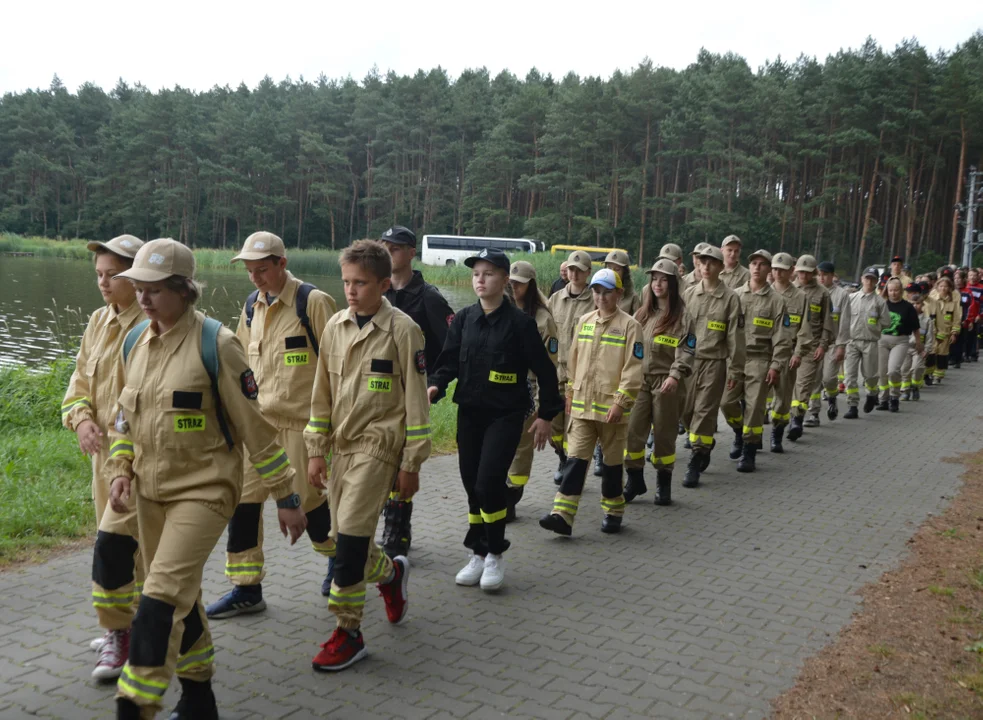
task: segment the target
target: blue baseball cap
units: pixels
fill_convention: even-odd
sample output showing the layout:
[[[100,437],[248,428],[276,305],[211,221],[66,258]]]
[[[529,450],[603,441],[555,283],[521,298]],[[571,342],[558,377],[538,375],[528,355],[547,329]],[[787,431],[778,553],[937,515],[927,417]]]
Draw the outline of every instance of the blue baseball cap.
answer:
[[[599,285],[610,290],[623,289],[623,283],[620,275],[613,270],[608,268],[604,268],[595,273],[590,282],[590,286]]]

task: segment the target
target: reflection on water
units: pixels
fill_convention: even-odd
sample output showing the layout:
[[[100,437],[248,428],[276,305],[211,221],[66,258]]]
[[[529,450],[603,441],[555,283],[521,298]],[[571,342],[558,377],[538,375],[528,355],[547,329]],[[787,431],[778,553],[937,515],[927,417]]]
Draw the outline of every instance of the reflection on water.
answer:
[[[93,265],[89,262],[54,259],[0,257],[0,355],[0,365],[43,365],[57,358],[74,352],[86,323],[92,312],[103,303],[96,286]],[[253,288],[244,271],[215,272],[203,271],[198,276],[206,285],[199,307],[210,315],[235,328],[243,301]],[[336,276],[303,276],[304,280],[312,283],[332,295],[340,307],[344,306],[341,278]],[[474,301],[470,288],[451,287],[441,289],[454,310]]]

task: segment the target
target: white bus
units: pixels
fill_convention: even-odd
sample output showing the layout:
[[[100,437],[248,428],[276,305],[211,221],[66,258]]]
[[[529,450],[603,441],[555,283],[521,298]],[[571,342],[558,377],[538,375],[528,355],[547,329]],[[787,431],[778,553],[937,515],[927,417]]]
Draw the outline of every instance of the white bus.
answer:
[[[421,259],[423,264],[435,266],[451,266],[463,263],[466,258],[476,255],[483,249],[492,248],[508,253],[528,253],[545,251],[543,242],[527,239],[514,239],[466,236],[436,235],[423,235]]]

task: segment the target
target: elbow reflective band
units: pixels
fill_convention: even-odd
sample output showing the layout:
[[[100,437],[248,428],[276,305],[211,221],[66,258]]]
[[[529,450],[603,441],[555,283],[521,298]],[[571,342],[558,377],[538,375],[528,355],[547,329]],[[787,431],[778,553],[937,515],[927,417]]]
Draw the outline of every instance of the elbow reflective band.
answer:
[[[331,429],[331,423],[329,418],[315,418],[311,417],[305,429],[305,432],[309,432],[323,434],[329,434]]]
[[[62,417],[65,418],[74,407],[79,406],[85,406],[91,409],[92,406],[90,398],[86,397],[81,398],[76,400],[62,405],[61,412]]]
[[[429,438],[431,435],[431,427],[429,423],[425,425],[417,426],[407,426],[405,435],[407,441],[414,440],[423,440]]]
[[[602,334],[601,339],[601,345],[607,345],[625,347],[626,345],[626,338],[622,336],[618,336],[609,334]]]
[[[272,476],[289,465],[290,461],[285,452],[282,448],[279,452],[270,459],[259,463],[254,463],[254,467],[262,479],[266,479]]]
[[[481,510],[481,516],[484,523],[489,524],[505,519],[507,512],[506,508],[492,513],[487,513],[483,510]]]
[[[191,669],[211,664],[213,663],[215,651],[213,644],[193,653],[179,656],[176,668],[177,672],[187,671]]]
[[[152,701],[159,701],[164,695],[168,687],[168,683],[153,680],[136,676],[128,663],[123,668],[122,675],[117,682],[120,688],[124,693]]]
[[[133,443],[127,440],[118,440],[113,442],[110,449],[110,458],[119,458],[123,457],[134,458],[134,448]]]

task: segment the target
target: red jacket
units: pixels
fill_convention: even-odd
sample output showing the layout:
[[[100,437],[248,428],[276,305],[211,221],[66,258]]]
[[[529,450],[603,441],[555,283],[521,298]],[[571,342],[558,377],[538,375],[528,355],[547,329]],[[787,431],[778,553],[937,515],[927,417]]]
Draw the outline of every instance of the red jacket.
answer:
[[[962,328],[968,329],[973,327],[979,314],[979,305],[974,295],[972,287],[968,286],[960,290],[962,314]]]

